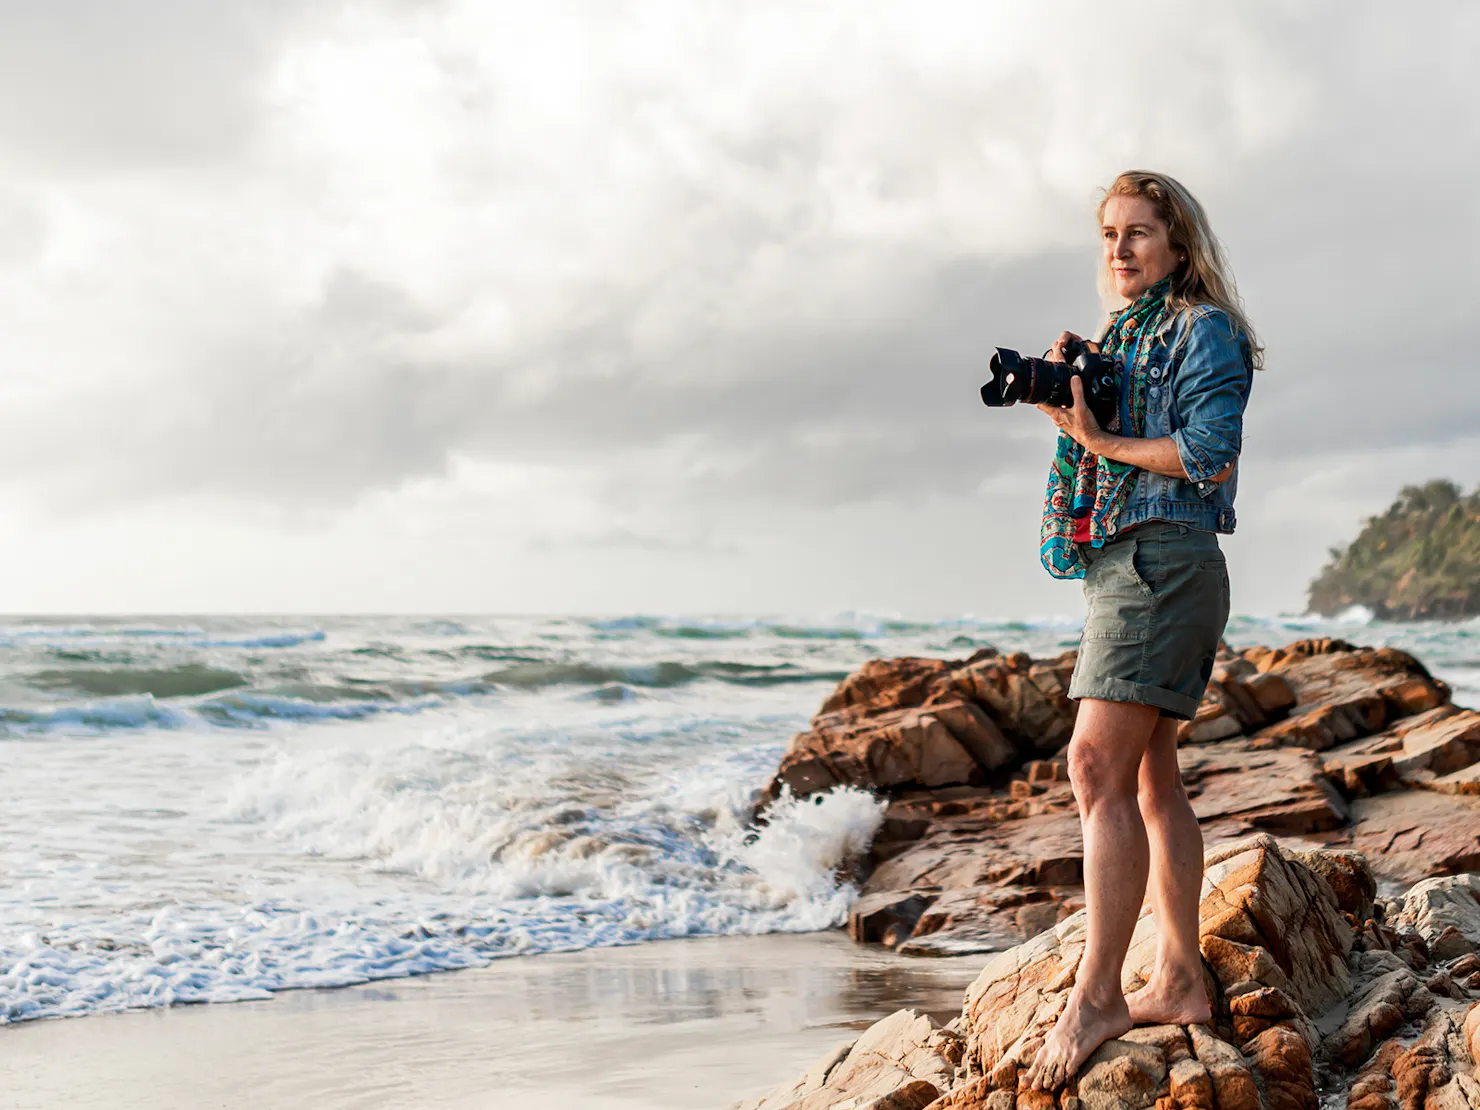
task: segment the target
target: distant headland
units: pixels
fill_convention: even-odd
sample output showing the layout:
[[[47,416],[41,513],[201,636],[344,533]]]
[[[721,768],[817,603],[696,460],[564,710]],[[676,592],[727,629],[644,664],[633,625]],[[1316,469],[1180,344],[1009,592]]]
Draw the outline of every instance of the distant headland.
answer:
[[[1420,486],[1406,486],[1386,512],[1369,518],[1360,534],[1346,548],[1332,548],[1330,560],[1309,587],[1309,609],[1327,617],[1357,604],[1371,609],[1378,618],[1395,620],[1454,619],[1480,614],[1480,489],[1466,496],[1452,480],[1434,480]]]

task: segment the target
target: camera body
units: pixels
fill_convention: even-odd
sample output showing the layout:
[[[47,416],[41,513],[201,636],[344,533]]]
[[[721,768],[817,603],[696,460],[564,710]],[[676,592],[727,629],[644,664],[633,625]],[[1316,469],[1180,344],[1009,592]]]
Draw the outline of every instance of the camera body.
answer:
[[[1073,402],[1070,381],[1075,375],[1081,379],[1087,404],[1101,426],[1109,429],[1119,412],[1121,367],[1114,357],[1090,351],[1083,340],[1074,340],[1065,346],[1065,362],[1054,362],[1039,358],[1025,357],[1013,350],[998,348],[988,364],[993,378],[981,387],[981,398],[988,407],[1006,407],[1022,402],[1072,408]]]

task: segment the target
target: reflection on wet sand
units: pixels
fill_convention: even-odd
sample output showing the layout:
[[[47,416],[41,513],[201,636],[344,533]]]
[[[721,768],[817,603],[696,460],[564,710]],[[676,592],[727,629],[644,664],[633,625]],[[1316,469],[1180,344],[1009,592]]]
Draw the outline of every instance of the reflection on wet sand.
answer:
[[[149,1104],[152,1108],[297,1106],[334,1107],[499,1107],[537,1104],[550,1110],[701,1110],[721,1106],[793,1076],[817,1057],[896,1008],[910,1004],[945,1020],[959,1012],[962,992],[986,958],[908,959],[878,948],[862,948],[837,933],[694,939],[503,960],[481,969],[384,982],[340,990],[287,992],[265,1002],[180,1008],[27,1024],[0,1031],[13,1077],[6,1082],[13,1104],[99,1108]]]

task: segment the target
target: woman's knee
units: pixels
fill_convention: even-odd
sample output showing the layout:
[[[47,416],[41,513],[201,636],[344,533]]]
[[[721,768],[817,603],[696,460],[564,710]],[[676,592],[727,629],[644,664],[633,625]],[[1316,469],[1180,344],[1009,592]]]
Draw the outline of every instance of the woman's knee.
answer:
[[[1115,746],[1090,737],[1076,737],[1069,746],[1067,753],[1068,771],[1072,788],[1081,808],[1086,809],[1107,798],[1120,796],[1128,800],[1135,798],[1137,789],[1136,763],[1128,758],[1126,753],[1115,750]]]

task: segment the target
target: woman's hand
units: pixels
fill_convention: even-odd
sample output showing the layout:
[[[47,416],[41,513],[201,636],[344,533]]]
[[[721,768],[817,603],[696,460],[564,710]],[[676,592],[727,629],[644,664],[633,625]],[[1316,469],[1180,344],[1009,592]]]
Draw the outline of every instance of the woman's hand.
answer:
[[[1049,416],[1060,430],[1068,434],[1085,449],[1097,454],[1104,454],[1097,447],[1105,434],[1085,400],[1081,375],[1075,374],[1070,377],[1070,387],[1074,405],[1068,408],[1047,404],[1038,404],[1038,408]]]
[[[1090,352],[1100,353],[1100,344],[1093,341],[1087,341],[1072,332],[1064,331],[1045,354],[1046,360],[1054,362],[1065,362],[1065,348],[1072,343],[1079,342],[1083,343]]]

